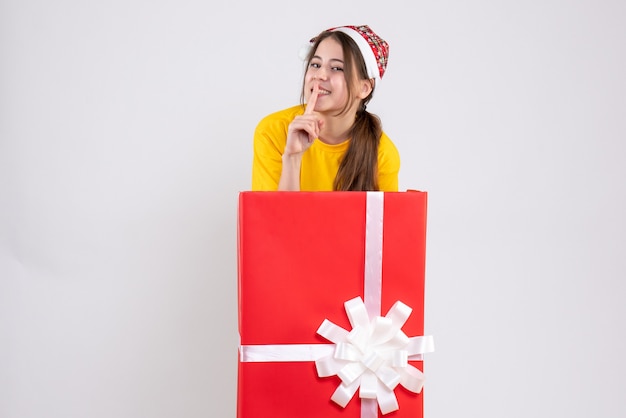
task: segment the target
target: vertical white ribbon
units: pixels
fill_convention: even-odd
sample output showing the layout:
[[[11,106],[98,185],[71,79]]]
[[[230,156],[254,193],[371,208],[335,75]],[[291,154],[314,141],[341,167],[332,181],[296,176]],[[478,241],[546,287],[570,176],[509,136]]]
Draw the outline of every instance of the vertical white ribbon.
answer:
[[[365,254],[364,285],[364,303],[368,314],[370,318],[381,316],[382,308],[382,261],[383,239],[384,201],[384,192],[367,192],[366,211]],[[378,403],[376,399],[361,398],[361,418],[378,418]]]
[[[378,418],[378,403],[377,399],[361,398],[361,418]]]
[[[382,278],[383,225],[384,213],[384,192],[367,192],[366,213],[365,250],[364,293],[364,303],[370,318],[381,316]]]

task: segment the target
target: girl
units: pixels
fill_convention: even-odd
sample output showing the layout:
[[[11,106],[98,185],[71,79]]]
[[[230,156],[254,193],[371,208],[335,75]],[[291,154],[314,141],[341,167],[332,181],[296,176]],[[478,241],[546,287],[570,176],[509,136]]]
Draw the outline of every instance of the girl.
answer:
[[[310,41],[311,47],[306,57],[306,67],[300,104],[268,115],[258,123],[254,136],[254,151],[252,177],[252,190],[259,191],[288,190],[295,191],[397,191],[400,160],[396,147],[383,131],[379,118],[365,109],[372,97],[377,83],[381,80],[387,65],[389,45],[366,26],[345,26],[328,29]]]

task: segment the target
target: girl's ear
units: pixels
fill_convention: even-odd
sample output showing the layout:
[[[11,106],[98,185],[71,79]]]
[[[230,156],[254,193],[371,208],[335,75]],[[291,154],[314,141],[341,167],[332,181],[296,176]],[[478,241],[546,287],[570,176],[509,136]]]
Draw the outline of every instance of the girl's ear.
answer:
[[[359,97],[360,99],[364,99],[369,96],[372,91],[374,87],[374,80],[372,79],[364,79],[366,80],[361,80],[359,83]]]

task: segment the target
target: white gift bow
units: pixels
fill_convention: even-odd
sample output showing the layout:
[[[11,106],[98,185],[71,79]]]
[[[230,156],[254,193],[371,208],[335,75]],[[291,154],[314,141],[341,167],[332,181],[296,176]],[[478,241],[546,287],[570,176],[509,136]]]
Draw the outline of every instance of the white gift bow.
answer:
[[[336,344],[334,353],[317,360],[316,365],[318,376],[323,377],[337,375],[342,382],[330,398],[342,407],[346,406],[358,389],[360,399],[375,399],[384,415],[399,409],[394,390],[398,384],[415,393],[421,392],[424,379],[421,371],[408,363],[408,360],[421,360],[423,354],[434,350],[433,337],[408,337],[401,330],[413,309],[398,300],[384,317],[378,316],[371,320],[360,296],[345,302],[345,308],[353,329],[349,332],[326,319],[321,325],[317,333]]]
[[[360,386],[361,408],[361,418],[377,418],[377,406],[383,414],[399,409],[393,389],[399,384],[419,394],[423,385],[423,373],[403,360],[421,360],[423,353],[434,351],[433,336],[408,338],[400,329],[410,314],[411,308],[399,301],[391,308],[385,318],[381,318],[383,221],[384,192],[367,192],[364,289],[365,303],[358,297],[344,303],[354,330],[349,333],[326,319],[317,332],[336,344],[239,345],[240,362],[294,362],[315,361],[320,376],[320,371],[328,376],[338,374],[342,382],[330,399],[345,407]],[[383,341],[382,336],[397,328],[397,332],[385,342],[393,353],[391,363],[386,358],[385,349],[381,351],[378,342]],[[331,357],[346,370],[333,373],[332,360],[321,360]],[[403,335],[410,341],[400,349],[394,348]],[[367,353],[360,353],[349,350],[361,346]],[[366,331],[378,333],[375,337],[368,336]],[[400,375],[400,380],[396,383],[397,377],[393,373]],[[361,365],[367,368],[360,372]]]

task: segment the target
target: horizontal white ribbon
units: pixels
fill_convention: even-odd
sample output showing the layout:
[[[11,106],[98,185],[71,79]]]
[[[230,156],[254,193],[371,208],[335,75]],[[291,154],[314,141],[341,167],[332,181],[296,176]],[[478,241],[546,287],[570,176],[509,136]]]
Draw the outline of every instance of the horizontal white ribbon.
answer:
[[[333,354],[335,348],[335,344],[283,344],[279,345],[244,345],[239,347],[240,355],[240,361],[245,362],[309,362]]]

